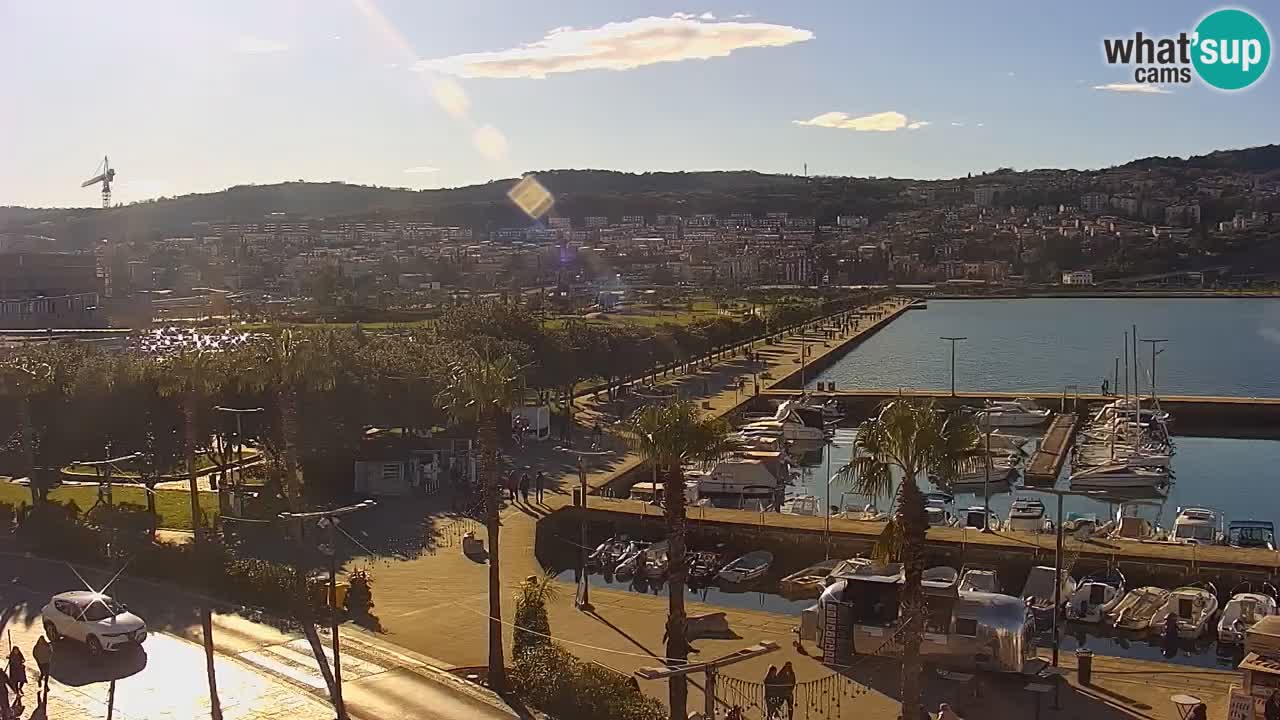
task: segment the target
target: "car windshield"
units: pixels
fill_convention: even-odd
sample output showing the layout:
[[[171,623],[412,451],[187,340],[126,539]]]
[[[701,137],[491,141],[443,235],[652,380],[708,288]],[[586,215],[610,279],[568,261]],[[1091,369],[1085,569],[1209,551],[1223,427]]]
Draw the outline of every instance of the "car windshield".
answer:
[[[104,597],[99,599],[96,599],[82,609],[82,618],[89,621],[99,621],[114,617],[124,612],[123,607],[112,599],[108,597]]]

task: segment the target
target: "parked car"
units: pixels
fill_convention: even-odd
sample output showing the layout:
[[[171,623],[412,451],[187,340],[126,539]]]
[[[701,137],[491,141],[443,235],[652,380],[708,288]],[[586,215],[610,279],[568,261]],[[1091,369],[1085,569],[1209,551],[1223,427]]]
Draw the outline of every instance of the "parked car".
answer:
[[[147,637],[146,625],[143,619],[129,611],[127,607],[107,595],[90,591],[73,591],[56,594],[41,612],[46,637],[55,642],[64,638],[83,642],[93,655],[141,645]]]

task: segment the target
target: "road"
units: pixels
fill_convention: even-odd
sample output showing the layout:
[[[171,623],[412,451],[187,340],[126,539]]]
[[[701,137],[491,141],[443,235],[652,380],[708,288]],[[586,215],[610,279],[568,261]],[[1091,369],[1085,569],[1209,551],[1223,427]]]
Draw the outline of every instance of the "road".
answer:
[[[192,597],[170,588],[122,577],[108,591],[146,619],[151,633],[142,649],[93,658],[75,641],[57,643],[49,702],[40,715],[33,683],[25,692],[23,720],[36,720],[109,717],[131,720],[194,719],[209,716],[208,690],[198,617]],[[215,663],[220,698],[225,720],[328,720],[334,717],[325,683],[309,644],[299,633],[281,631],[254,618],[220,611],[214,615]],[[430,659],[399,649],[357,631],[342,632],[344,695],[350,715],[358,720],[413,718],[426,720],[505,719],[517,716],[490,696],[433,667]],[[109,578],[98,572],[76,571],[68,565],[4,554],[5,584],[0,587],[0,650],[7,654],[11,643],[25,650],[31,680],[37,676],[31,649],[42,632],[39,612],[53,592],[107,584]]]

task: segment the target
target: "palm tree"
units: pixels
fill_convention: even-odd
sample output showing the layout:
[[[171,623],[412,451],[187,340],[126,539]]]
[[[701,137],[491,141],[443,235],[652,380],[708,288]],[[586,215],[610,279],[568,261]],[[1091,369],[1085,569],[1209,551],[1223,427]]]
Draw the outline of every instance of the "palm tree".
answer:
[[[180,400],[183,416],[185,470],[187,475],[194,546],[198,549],[202,540],[201,515],[195,458],[198,441],[198,414],[200,406],[223,387],[226,381],[220,354],[199,348],[188,348],[160,359],[158,367],[160,382],[159,389],[162,395],[177,396]],[[202,634],[211,707],[211,719],[221,720],[222,716],[216,681],[211,609],[207,603],[202,603],[200,608],[202,623]]]
[[[672,403],[648,405],[638,410],[624,425],[622,431],[630,446],[664,478],[664,507],[668,537],[668,591],[669,609],[666,630],[666,657],[677,662],[687,660],[686,623],[684,596],[686,574],[685,557],[685,505],[683,463],[691,461],[703,461],[722,456],[732,448],[731,426],[723,420],[702,415],[693,401],[677,401]],[[669,692],[670,719],[683,720],[687,717],[687,678],[673,675],[670,679]]]
[[[484,489],[484,506],[488,540],[489,580],[489,683],[495,690],[502,691],[507,688],[502,631],[501,582],[499,562],[499,493],[497,467],[499,422],[505,422],[510,412],[522,399],[519,367],[510,355],[490,356],[477,353],[451,364],[448,381],[439,398],[455,422],[474,423],[477,429],[477,462]]]
[[[530,575],[521,584],[515,594],[516,605],[514,627],[513,655],[517,657],[523,652],[550,644],[550,629],[547,608],[558,596],[559,592],[553,572],[546,572],[542,575]]]
[[[917,482],[922,475],[930,475],[939,486],[946,488],[980,449],[980,436],[973,422],[956,414],[943,414],[933,401],[894,400],[885,405],[878,416],[859,429],[856,441],[857,450],[849,462],[836,473],[835,480],[851,483],[858,492],[873,497],[887,497],[891,495],[895,474],[901,476],[893,515],[876,543],[873,553],[881,560],[899,559],[903,563],[905,576],[901,600],[902,612],[905,616],[902,629],[903,659],[901,681],[901,716],[907,718],[920,717],[920,649],[923,627],[921,579],[924,568],[924,549],[928,527],[924,496]]]

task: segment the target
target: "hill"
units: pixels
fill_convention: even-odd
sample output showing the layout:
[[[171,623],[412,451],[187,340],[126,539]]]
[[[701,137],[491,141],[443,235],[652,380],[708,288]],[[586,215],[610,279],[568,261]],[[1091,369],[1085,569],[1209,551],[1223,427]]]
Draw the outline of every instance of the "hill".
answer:
[[[380,219],[417,220],[468,226],[481,230],[497,227],[527,225],[530,221],[505,197],[515,178],[464,187],[424,191],[345,184],[301,182],[237,186],[219,192],[158,199],[109,209],[34,209],[0,206],[0,233],[29,234],[55,238],[63,249],[84,248],[103,238],[142,242],[193,232],[192,222],[261,222],[274,212],[289,220]],[[538,178],[557,198],[551,214],[570,217],[675,214],[749,212],[759,215],[777,210],[832,221],[837,213],[861,213],[874,218],[913,205],[901,192],[907,185],[924,183],[909,180],[842,177],[808,177],[741,171],[626,173],[615,171],[561,169],[536,172]],[[1266,172],[1280,170],[1280,144],[1219,152],[1189,158],[1149,157],[1106,170],[1092,171],[1096,175],[1134,169],[1193,169],[1238,172]],[[992,180],[1027,185],[1035,201],[1037,179],[1063,171],[1036,170],[1020,172],[1002,169],[972,181]]]

